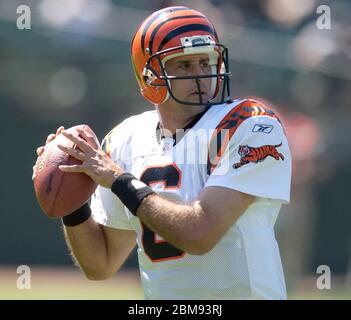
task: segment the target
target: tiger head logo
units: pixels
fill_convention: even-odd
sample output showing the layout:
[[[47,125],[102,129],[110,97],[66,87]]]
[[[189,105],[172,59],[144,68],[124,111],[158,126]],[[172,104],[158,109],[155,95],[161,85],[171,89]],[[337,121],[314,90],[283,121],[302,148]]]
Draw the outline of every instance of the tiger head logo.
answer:
[[[238,154],[239,154],[241,158],[242,158],[249,154],[250,152],[250,147],[247,145],[242,145],[244,146],[239,146]]]

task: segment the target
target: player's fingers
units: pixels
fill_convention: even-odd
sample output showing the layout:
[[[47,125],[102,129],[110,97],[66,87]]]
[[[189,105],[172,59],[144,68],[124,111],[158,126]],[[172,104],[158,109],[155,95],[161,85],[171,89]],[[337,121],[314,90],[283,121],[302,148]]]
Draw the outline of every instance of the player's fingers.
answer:
[[[60,144],[58,144],[57,147],[68,154],[77,159],[83,161],[85,160],[85,154],[77,149],[69,148],[66,147]]]
[[[96,145],[96,142],[93,136],[86,131],[79,128],[77,128],[77,132],[79,133],[81,137],[89,143],[89,145]]]
[[[48,135],[48,136],[46,140],[46,144],[48,144],[48,143],[56,138],[56,135],[55,134],[52,134]]]
[[[93,150],[92,149],[88,143],[83,139],[79,137],[77,137],[72,134],[67,132],[67,131],[64,130],[60,133],[77,145],[78,148],[84,152],[88,152]]]
[[[43,146],[41,146],[37,148],[36,151],[38,157],[42,155],[45,149]]]
[[[64,165],[60,165],[59,168],[61,171],[68,172],[84,172],[84,169],[82,165],[69,165],[71,166]]]
[[[64,131],[64,127],[62,126],[61,126],[57,129],[56,134],[56,136],[60,134],[62,131],[63,129]]]

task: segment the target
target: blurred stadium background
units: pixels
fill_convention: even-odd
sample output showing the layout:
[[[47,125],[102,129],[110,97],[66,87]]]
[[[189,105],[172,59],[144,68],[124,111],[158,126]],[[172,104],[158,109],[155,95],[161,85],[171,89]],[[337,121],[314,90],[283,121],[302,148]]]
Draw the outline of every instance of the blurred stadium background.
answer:
[[[142,297],[135,253],[131,256],[123,269],[115,278],[99,283],[90,282],[73,266],[64,242],[59,220],[50,221],[41,212],[36,202],[31,181],[32,167],[36,159],[35,148],[43,143],[47,134],[54,131],[60,125],[68,127],[81,123],[88,123],[101,138],[116,124],[127,116],[152,108],[140,97],[130,62],[130,42],[137,25],[153,11],[169,5],[187,5],[203,12],[213,20],[223,43],[229,47],[231,59],[230,64],[233,75],[232,87],[233,97],[257,97],[271,104],[281,115],[293,150],[294,168],[291,205],[284,207],[275,227],[285,270],[289,299],[351,299],[351,219],[348,193],[351,176],[351,107],[350,103],[351,81],[351,1],[287,0],[218,0],[186,1],[154,0],[0,0],[0,111],[1,163],[0,202],[1,222],[0,245],[0,299],[34,299],[38,298],[59,299],[138,299]],[[16,286],[16,270],[18,265],[29,265],[32,272],[32,290],[18,290]],[[331,290],[318,290],[316,286],[316,270],[319,265],[328,265],[331,270]],[[31,30],[18,30],[16,25],[18,5],[28,5],[31,10]],[[331,10],[331,30],[318,29],[316,23],[319,16],[316,12],[318,5],[328,5]]]

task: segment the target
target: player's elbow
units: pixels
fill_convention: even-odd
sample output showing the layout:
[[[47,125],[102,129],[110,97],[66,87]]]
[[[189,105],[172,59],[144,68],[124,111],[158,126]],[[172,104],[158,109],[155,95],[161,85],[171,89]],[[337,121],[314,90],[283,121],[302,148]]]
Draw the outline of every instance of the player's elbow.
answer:
[[[110,274],[96,273],[84,273],[86,278],[89,280],[96,281],[100,281],[105,280],[111,277],[111,275]]]
[[[213,238],[205,234],[198,237],[196,237],[192,236],[187,242],[186,248],[186,252],[192,255],[204,255],[206,254],[214,248],[217,243]]]
[[[103,275],[104,276],[100,275],[88,273],[85,273],[86,280],[87,279],[93,281],[100,281],[108,279],[110,277]]]
[[[187,247],[185,251],[193,255],[205,255],[215,247],[221,237],[215,224],[208,220],[209,219],[204,220],[199,224],[193,224],[191,228],[186,230],[186,236],[183,232],[184,239],[185,239],[184,243],[186,247]]]
[[[192,255],[204,255],[206,254],[213,249],[214,245],[209,245],[206,243],[200,243],[202,244],[197,244],[189,246],[186,250],[186,252]]]
[[[111,277],[113,274],[114,273],[103,270],[94,270],[82,267],[81,268],[85,276],[88,280],[96,281],[100,281],[105,280]]]

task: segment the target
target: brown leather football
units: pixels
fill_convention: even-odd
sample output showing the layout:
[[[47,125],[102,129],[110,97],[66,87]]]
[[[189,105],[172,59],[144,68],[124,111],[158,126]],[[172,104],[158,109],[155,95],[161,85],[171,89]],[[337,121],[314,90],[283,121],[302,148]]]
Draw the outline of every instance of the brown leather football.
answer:
[[[67,165],[80,164],[81,162],[59,149],[56,145],[60,144],[69,148],[74,144],[60,133],[55,139],[47,144],[43,153],[37,160],[35,177],[34,182],[34,187],[37,199],[42,210],[51,218],[63,217],[73,212],[81,207],[86,202],[87,202],[97,187],[96,183],[87,175],[83,173],[78,173],[64,172],[59,169],[59,165]],[[78,136],[76,128],[80,128],[86,131],[95,138],[95,143],[90,145],[95,148],[99,147],[99,142],[95,134],[89,126],[85,125],[79,125],[65,130]]]

